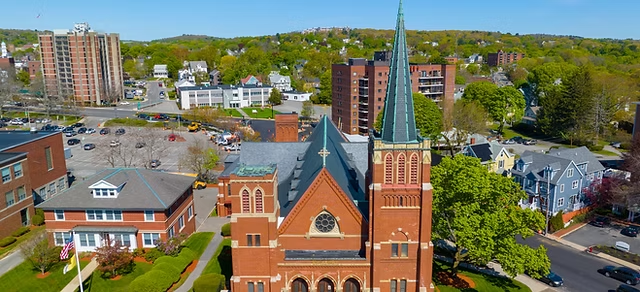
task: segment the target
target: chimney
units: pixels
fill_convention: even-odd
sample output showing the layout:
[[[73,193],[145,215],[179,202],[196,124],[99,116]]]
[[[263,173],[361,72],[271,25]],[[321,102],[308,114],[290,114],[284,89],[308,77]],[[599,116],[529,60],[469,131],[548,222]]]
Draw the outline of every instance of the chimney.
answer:
[[[287,114],[279,114],[275,115],[275,142],[298,142],[298,114],[294,112]]]
[[[476,143],[476,139],[474,138],[470,138],[470,145],[474,145]]]

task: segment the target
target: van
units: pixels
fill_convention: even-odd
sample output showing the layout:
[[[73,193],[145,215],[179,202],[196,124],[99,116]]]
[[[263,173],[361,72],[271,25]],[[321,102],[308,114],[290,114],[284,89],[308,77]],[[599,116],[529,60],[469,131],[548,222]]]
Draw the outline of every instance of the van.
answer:
[[[615,249],[626,252],[630,252],[630,245],[628,243],[621,241],[617,241],[615,244]]]

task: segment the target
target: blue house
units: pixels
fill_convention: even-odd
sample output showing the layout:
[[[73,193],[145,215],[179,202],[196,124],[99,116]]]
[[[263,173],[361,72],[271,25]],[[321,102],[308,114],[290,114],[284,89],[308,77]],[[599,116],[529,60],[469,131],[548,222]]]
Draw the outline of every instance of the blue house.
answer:
[[[520,184],[529,197],[527,201],[520,202],[523,208],[540,209],[546,210],[546,198],[549,193],[550,199],[549,212],[555,215],[559,210],[565,213],[582,209],[585,205],[585,189],[593,183],[601,180],[605,169],[595,156],[585,147],[571,149],[553,149],[547,154],[529,151],[525,151],[519,159],[517,159],[511,173],[515,181]],[[549,192],[546,191],[549,186]]]

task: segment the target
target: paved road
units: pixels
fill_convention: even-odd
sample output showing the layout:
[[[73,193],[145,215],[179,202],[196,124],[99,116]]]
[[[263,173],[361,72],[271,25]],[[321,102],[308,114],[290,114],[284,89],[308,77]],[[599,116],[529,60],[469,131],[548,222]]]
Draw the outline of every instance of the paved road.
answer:
[[[585,226],[571,233],[562,239],[587,247],[593,245],[600,245],[615,246],[616,241],[624,241],[630,245],[630,251],[634,253],[640,253],[640,238],[636,238],[630,237],[620,234],[621,229],[625,227],[621,225],[614,225],[601,228],[589,225],[585,225]]]
[[[160,91],[166,91],[166,87],[165,89],[166,84],[164,82],[154,81],[149,81],[146,86],[147,90],[146,94],[147,94],[148,103],[156,103],[161,101],[160,96]],[[162,87],[160,87],[161,82],[162,83]]]
[[[1,276],[20,264],[24,261],[22,254],[19,250],[17,250],[0,260],[0,276]]]
[[[542,244],[548,249],[547,253],[552,262],[551,270],[563,277],[565,284],[559,291],[563,291],[588,292],[592,291],[596,292],[608,291],[610,288],[614,290],[622,282],[606,277],[596,271],[607,265],[613,265],[612,263],[594,256],[585,253],[540,236],[536,235],[526,239],[524,243],[535,248]],[[522,243],[524,241],[518,240]]]

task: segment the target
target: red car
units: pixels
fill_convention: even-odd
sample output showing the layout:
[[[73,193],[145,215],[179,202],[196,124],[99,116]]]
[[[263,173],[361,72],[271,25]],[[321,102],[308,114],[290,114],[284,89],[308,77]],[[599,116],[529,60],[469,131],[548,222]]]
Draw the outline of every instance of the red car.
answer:
[[[159,83],[159,87],[163,87],[163,83]]]
[[[174,134],[170,134],[168,137],[168,141],[175,141],[176,139],[176,135]]]

